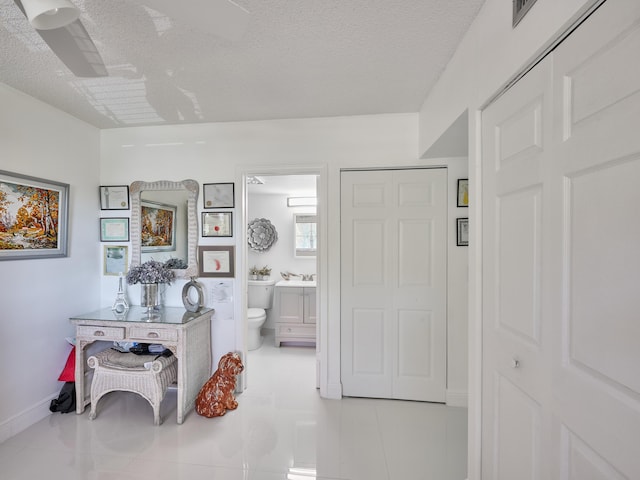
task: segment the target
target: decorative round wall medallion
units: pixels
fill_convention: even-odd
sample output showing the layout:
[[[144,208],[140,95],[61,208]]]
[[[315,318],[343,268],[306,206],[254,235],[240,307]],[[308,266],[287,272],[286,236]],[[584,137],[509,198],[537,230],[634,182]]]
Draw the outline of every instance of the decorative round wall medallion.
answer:
[[[182,299],[185,309],[190,312],[197,312],[204,307],[204,290],[201,284],[197,281],[195,277],[191,277],[191,280],[184,285],[182,292]],[[192,296],[195,290],[195,300]]]
[[[264,218],[257,218],[250,222],[248,226],[248,243],[251,249],[258,252],[264,252],[270,249],[273,244],[277,241],[278,237],[275,227],[270,221]]]

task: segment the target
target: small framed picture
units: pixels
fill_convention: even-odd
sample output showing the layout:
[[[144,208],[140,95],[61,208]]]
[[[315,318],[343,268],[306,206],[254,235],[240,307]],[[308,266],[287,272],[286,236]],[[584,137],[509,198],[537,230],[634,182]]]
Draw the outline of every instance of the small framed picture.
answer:
[[[202,212],[202,237],[233,237],[232,226],[232,212]]]
[[[121,218],[100,218],[100,242],[129,242],[129,217],[123,217]]]
[[[127,273],[128,263],[128,246],[122,245],[104,245],[104,275],[118,276],[122,273],[123,275]]]
[[[468,218],[457,218],[457,246],[469,246],[469,229]]]
[[[129,203],[129,186],[125,185],[119,186],[100,186],[100,200],[101,210],[127,210],[130,208]]]
[[[203,195],[204,207],[205,209],[218,208],[234,208],[234,183],[211,183],[209,184],[203,184]]]
[[[234,246],[198,246],[198,261],[199,277],[221,277],[234,278]]]
[[[457,207],[469,207],[469,196],[468,183],[468,179],[458,179],[457,188]]]

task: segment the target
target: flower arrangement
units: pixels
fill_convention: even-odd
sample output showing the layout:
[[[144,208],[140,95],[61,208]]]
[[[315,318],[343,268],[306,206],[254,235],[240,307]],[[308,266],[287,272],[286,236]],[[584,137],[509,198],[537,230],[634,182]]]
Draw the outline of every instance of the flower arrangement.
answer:
[[[266,265],[261,269],[259,270],[258,275],[263,277],[269,277],[272,269]]]
[[[182,259],[176,258],[171,258],[165,262],[165,267],[172,269],[187,269],[188,267],[187,263]]]
[[[150,260],[138,265],[131,267],[126,277],[128,284],[147,283],[165,283],[170,284],[175,278],[175,272],[167,265],[155,260]]]

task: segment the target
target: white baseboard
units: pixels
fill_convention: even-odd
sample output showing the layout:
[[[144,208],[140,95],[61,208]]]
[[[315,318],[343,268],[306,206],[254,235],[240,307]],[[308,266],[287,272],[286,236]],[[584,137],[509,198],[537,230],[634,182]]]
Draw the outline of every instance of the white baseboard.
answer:
[[[51,414],[49,408],[51,400],[58,397],[58,393],[56,393],[12,417],[0,424],[0,443],[1,443],[14,436]]]
[[[327,387],[326,398],[331,399],[341,399],[342,397],[342,387],[340,383],[335,383],[333,384],[328,384]]]
[[[463,407],[468,408],[468,391],[459,391],[447,390],[446,395],[446,403],[448,406],[459,407]]]

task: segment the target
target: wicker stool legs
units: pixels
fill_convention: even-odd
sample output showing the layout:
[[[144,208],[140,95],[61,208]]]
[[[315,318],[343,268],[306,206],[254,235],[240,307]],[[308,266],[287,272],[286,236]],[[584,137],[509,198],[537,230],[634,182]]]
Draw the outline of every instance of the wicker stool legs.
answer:
[[[160,415],[160,404],[166,393],[168,386],[177,381],[177,363],[176,356],[152,358],[151,368],[147,369],[143,364],[150,359],[145,356],[138,356],[128,353],[121,353],[114,350],[106,350],[90,357],[87,361],[89,366],[94,369],[94,374],[91,389],[91,410],[88,418],[93,419],[97,417],[97,404],[101,397],[107,393],[114,391],[128,391],[138,394],[147,400],[153,408],[155,426],[163,422]]]

